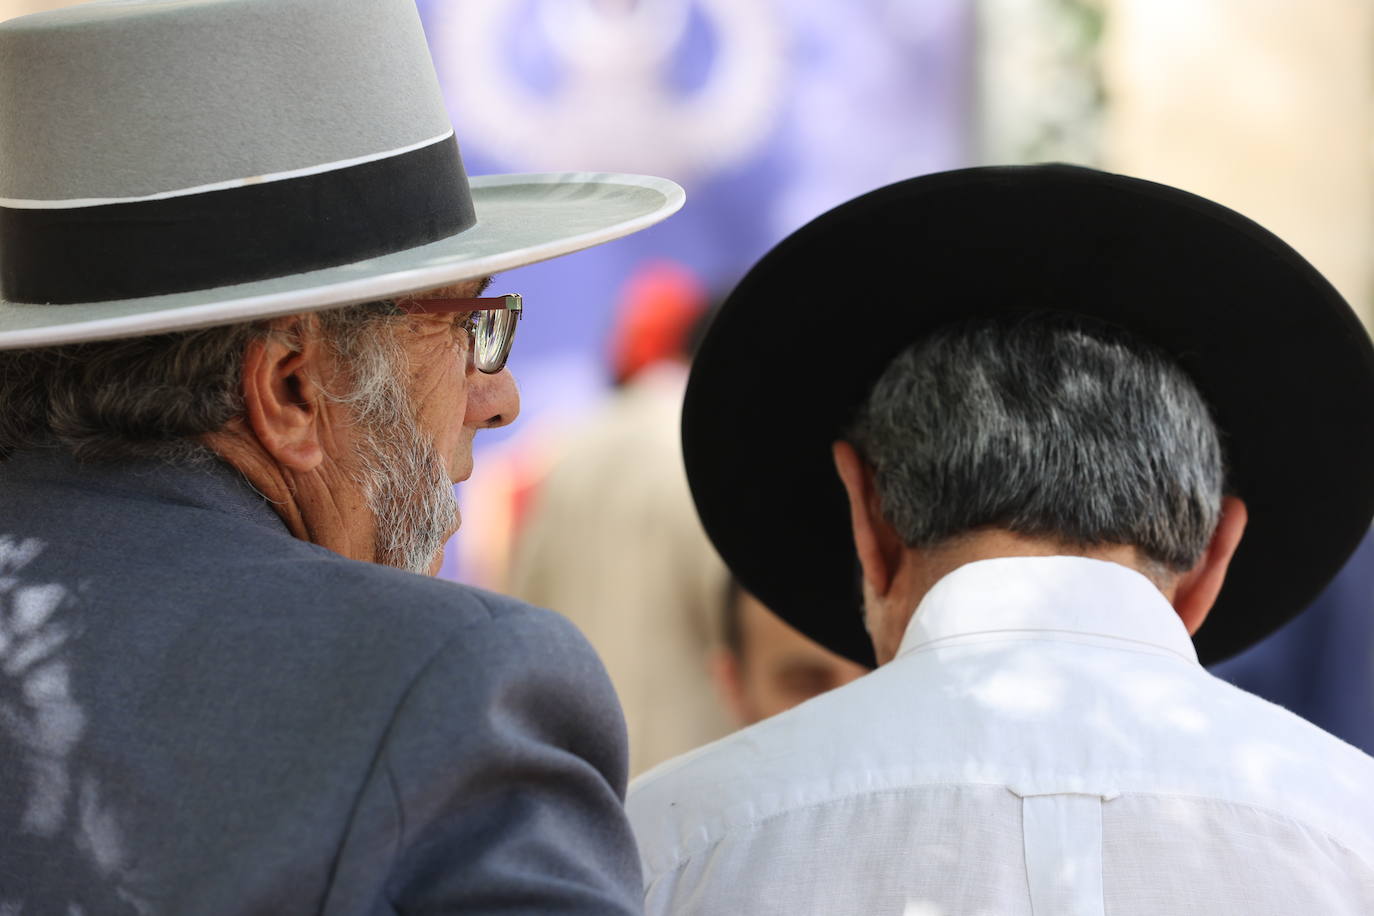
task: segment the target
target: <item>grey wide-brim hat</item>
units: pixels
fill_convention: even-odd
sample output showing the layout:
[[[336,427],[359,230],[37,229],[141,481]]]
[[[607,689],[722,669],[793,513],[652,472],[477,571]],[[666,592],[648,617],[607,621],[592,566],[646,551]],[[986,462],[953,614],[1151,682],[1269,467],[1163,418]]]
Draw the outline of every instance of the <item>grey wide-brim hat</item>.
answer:
[[[413,0],[101,0],[0,23],[0,350],[181,330],[345,305],[457,283],[596,245],[648,227],[681,208],[684,192],[671,181],[646,176],[578,173],[466,177]]]

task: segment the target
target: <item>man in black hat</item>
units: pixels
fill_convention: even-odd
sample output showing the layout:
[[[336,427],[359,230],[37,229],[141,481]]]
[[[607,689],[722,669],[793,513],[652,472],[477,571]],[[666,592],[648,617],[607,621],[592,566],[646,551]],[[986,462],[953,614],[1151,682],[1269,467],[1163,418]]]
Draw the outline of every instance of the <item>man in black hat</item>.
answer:
[[[875,673],[648,774],[632,785],[629,808],[640,844],[649,913],[1352,914],[1374,912],[1374,761],[1298,718],[1213,678],[1199,663],[1239,651],[1299,611],[1334,573],[1368,527],[1374,498],[1374,351],[1351,311],[1311,267],[1273,235],[1225,208],[1167,187],[1078,168],[1047,166],[942,173],[881,189],[826,214],[779,245],[742,281],[711,330],[694,369],[684,413],[684,448],[695,499],[711,538],[740,580],[796,627],[850,658],[880,665]],[[868,293],[836,293],[859,265]]]
[[[82,5],[0,24],[0,807],[0,914],[636,913],[639,870],[622,803],[627,764],[624,723],[608,678],[587,641],[558,614],[426,576],[460,521],[452,487],[471,473],[473,436],[514,420],[520,401],[506,362],[523,303],[518,295],[482,296],[491,274],[626,235],[668,216],[683,202],[681,188],[660,179],[605,174],[466,177],[413,0],[123,0]]]

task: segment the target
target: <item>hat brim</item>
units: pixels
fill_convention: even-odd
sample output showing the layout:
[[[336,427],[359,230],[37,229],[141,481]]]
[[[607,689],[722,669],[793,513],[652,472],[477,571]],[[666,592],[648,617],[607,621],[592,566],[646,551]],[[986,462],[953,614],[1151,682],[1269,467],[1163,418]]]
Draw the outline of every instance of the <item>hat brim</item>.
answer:
[[[1327,281],[1289,246],[1250,220],[1207,200],[1162,185],[1063,165],[964,170],[919,178],[875,191],[823,215],[778,245],[740,283],[715,319],[694,363],[683,410],[684,455],[691,488],[706,531],[742,585],[796,628],[842,655],[872,666],[873,648],[863,625],[847,503],[830,452],[877,376],[899,351],[937,326],[972,317],[1046,310],[1081,314],[1112,323],[1155,343],[1179,361],[1208,400],[1225,440],[1230,488],[1248,504],[1249,523],[1215,607],[1194,641],[1203,662],[1216,662],[1260,640],[1304,608],[1338,570],[1367,530],[1374,510],[1374,350],[1359,320]]]
[[[655,224],[682,208],[685,192],[672,181],[655,177],[606,173],[549,173],[475,176],[470,179],[477,224],[458,235],[423,246],[336,267],[237,285],[153,297],[60,305],[20,303],[0,299],[0,349],[25,348],[178,331],[329,308],[424,290],[497,273],[618,239]]]

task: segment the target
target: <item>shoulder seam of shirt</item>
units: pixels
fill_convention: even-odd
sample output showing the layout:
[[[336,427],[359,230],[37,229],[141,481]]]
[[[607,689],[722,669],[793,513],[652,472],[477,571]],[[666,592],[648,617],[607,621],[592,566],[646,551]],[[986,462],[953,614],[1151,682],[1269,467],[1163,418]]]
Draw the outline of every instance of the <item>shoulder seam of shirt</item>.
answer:
[[[1244,808],[1295,824],[1322,837],[1352,855],[1374,873],[1374,846],[1369,855],[1353,847],[1331,832],[1296,815],[1257,803],[1209,795],[1201,795],[1179,792],[1123,790],[1118,797],[1134,796],[1138,797],[1177,798],[1213,802]]]
[[[828,798],[774,812],[766,816],[728,827],[727,832],[731,833],[755,830],[785,816],[826,806],[860,797],[872,797],[901,794],[916,789],[939,787],[962,787],[969,786],[999,789],[1010,792],[1006,785],[1000,783],[949,782],[943,781],[876,789],[859,789],[835,795]],[[662,869],[656,874],[666,874],[677,871],[689,864],[692,859],[717,845],[725,838],[724,834],[712,837],[708,834],[709,839],[701,846],[693,848],[684,855],[676,857],[676,864]]]
[[[707,832],[708,839],[704,844],[688,848],[685,853],[671,857],[667,866],[653,869],[649,883],[653,883],[670,874],[682,870],[696,857],[719,845],[727,836],[759,829],[782,817],[862,797],[866,798],[903,794],[914,790],[970,787],[1002,789],[1011,792],[1010,788],[1001,783],[953,782],[941,781],[870,790],[862,789],[840,794],[821,800],[775,812],[766,816],[728,827],[724,833],[714,836]],[[1288,821],[1320,836],[1349,853],[1374,872],[1374,860],[1326,830],[1292,814],[1257,804],[1215,796],[1170,792],[1124,790],[1118,797],[1128,796],[1166,798],[1180,798],[1216,802],[1245,808]]]

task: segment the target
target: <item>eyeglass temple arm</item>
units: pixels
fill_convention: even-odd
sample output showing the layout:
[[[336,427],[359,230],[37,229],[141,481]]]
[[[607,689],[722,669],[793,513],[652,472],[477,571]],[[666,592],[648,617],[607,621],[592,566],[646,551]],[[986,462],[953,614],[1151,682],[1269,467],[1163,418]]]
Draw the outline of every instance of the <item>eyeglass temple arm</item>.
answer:
[[[496,297],[476,298],[397,299],[395,303],[398,308],[409,314],[440,314],[471,311],[509,310],[518,314],[522,312],[522,296],[518,294],[508,294]]]

